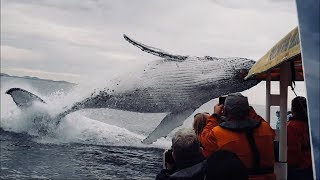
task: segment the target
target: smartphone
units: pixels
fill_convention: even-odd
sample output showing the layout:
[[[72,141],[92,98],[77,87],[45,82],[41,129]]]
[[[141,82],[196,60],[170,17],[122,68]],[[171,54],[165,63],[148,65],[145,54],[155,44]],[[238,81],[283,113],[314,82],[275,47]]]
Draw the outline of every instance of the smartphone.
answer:
[[[173,164],[174,164],[174,160],[172,156],[172,149],[167,149],[169,150],[165,150],[165,152],[163,154],[163,168],[166,169],[167,167],[166,168],[166,163]]]
[[[227,96],[223,96],[219,97],[219,105],[224,104],[226,97]]]
[[[172,164],[174,163],[174,160],[172,156],[172,149],[169,149],[165,154],[165,162]]]

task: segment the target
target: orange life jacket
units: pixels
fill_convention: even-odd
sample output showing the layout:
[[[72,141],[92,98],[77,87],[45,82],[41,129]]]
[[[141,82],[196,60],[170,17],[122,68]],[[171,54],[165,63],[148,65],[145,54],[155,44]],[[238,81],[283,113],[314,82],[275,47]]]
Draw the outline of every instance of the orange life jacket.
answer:
[[[220,120],[218,116],[214,115],[210,116],[207,121],[207,124],[203,131],[200,135],[199,138],[204,150],[203,151],[204,156],[207,157],[216,151],[221,149],[230,151],[236,153],[238,156],[249,170],[250,174],[248,179],[256,179],[254,180],[263,179],[263,180],[270,179],[275,179],[275,175],[273,172],[274,161],[275,163],[274,156],[273,143],[275,136],[275,132],[270,126],[263,118],[256,114],[254,110],[251,108],[248,119],[249,118],[257,122],[251,132],[252,139],[251,144],[248,139],[248,135],[247,130],[241,130],[241,122],[239,126],[239,130],[237,130],[237,125],[240,121],[229,122],[219,124]],[[228,124],[235,127],[234,129],[228,128]],[[252,148],[256,149],[256,154]]]
[[[287,157],[288,165],[294,167],[298,169],[302,169],[311,168],[312,164],[311,155],[311,149],[310,145],[309,128],[307,122],[291,118],[288,122],[287,125]]]

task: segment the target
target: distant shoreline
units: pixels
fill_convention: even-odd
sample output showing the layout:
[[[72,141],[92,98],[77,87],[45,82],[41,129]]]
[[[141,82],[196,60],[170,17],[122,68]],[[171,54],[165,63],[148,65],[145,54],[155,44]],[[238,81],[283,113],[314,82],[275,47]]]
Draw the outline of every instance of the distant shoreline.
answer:
[[[18,78],[25,79],[36,80],[43,81],[54,82],[63,83],[76,85],[77,84],[66,81],[57,81],[49,79],[42,79],[37,77],[25,76],[20,77],[22,76],[17,76],[11,75],[4,73],[0,73],[1,78],[2,76],[7,77]]]

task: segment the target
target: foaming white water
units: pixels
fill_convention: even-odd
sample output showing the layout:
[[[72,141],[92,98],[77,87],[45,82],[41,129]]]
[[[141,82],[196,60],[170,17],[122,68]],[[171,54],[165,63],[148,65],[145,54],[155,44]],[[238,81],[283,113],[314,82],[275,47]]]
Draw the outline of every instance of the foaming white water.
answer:
[[[172,145],[171,141],[172,137],[170,136],[165,137],[167,138],[162,137],[158,139],[158,140],[153,143],[152,142],[152,147],[155,147],[165,149],[170,149],[171,147],[171,143]]]
[[[27,109],[21,110],[17,108],[13,108],[13,106],[2,106],[7,108],[1,109],[1,128],[2,128],[7,131],[10,131],[18,133],[27,133],[38,137],[43,130],[49,130],[53,129],[53,125],[52,118],[48,112],[47,106],[43,104],[35,103],[33,106]]]
[[[76,102],[78,102],[89,96],[97,86],[90,86],[90,84],[75,87],[72,91],[56,91],[44,93],[40,93],[37,89],[33,88],[33,81],[29,84],[22,81],[15,83],[11,80],[6,82],[1,81],[1,128],[5,130],[20,133],[27,133],[36,136],[36,140],[43,143],[83,143],[118,146],[128,146],[151,147],[166,148],[170,147],[172,134],[165,138],[161,138],[151,145],[145,145],[140,142],[157,126],[157,121],[160,123],[165,114],[160,115],[150,114],[138,114],[130,112],[124,112],[108,111],[105,113],[112,113],[112,115],[94,112],[82,113],[77,112],[70,114],[62,120],[62,122],[57,129],[54,126],[56,116],[71,106]],[[18,87],[29,91],[43,99],[48,104],[37,103],[26,110],[20,110],[15,104],[10,96],[4,93],[9,89],[14,87]],[[115,88],[116,83],[112,81],[106,80],[105,83],[100,83],[100,88],[105,87]],[[120,78],[123,84],[130,86],[130,81],[125,78]],[[50,132],[48,136],[43,136],[43,128]],[[103,115],[103,117],[94,117],[94,115]],[[94,114],[88,118],[87,114]]]
[[[81,92],[72,93],[56,92],[46,96],[41,95],[35,90],[30,87],[18,85],[20,86],[11,85],[7,87],[1,88],[1,128],[7,131],[19,133],[25,133],[34,136],[34,140],[40,143],[77,143],[103,145],[118,146],[152,147],[164,148],[170,145],[170,141],[164,141],[149,145],[142,144],[141,142],[149,132],[142,132],[138,130],[134,132],[128,130],[122,127],[109,124],[107,119],[103,122],[85,116],[83,112],[78,112],[72,113],[65,117],[57,128],[54,126],[55,122],[55,118],[58,113],[63,111],[63,106],[66,105],[71,104],[82,97]],[[36,103],[30,108],[23,110],[17,107],[10,96],[4,92],[12,87],[22,87],[33,93],[38,95],[48,103],[46,104],[40,103]],[[115,119],[120,118],[124,118],[124,123],[131,118],[133,114],[129,112],[117,112],[109,111],[116,114],[107,116],[104,118],[111,118]],[[42,132],[44,128],[50,133],[43,136]],[[88,114],[97,112],[89,109]],[[148,125],[148,123],[141,119],[141,123]],[[116,120],[109,120],[112,122]]]
[[[18,108],[9,95],[5,93],[8,89],[15,87],[20,87],[39,95],[39,93],[29,85],[19,82],[17,85],[15,82],[9,84],[1,82],[1,120],[0,127],[7,131],[11,131],[19,133],[23,132],[28,133],[31,135],[37,135],[37,129],[42,127],[37,125],[45,124],[39,121],[46,121],[51,118],[48,113],[47,106],[41,103],[35,103],[34,106],[24,110],[23,111]]]
[[[42,138],[40,142],[59,143],[74,143],[95,144],[100,145],[123,146],[144,146],[140,141],[146,137],[129,131],[124,128],[119,127],[111,125],[95,120],[85,117],[78,113],[73,113],[64,118],[64,119],[56,131],[56,135],[55,138]]]

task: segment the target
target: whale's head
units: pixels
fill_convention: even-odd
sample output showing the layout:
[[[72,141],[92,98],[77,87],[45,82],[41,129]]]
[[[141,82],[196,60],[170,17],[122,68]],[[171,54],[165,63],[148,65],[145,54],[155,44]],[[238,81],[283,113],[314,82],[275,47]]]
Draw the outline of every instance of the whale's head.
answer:
[[[233,60],[232,59],[230,63],[231,69],[231,71],[233,75],[233,78],[238,79],[244,80],[244,79],[247,75],[252,66],[255,64],[255,61],[250,59],[242,58],[237,58]],[[252,80],[254,81],[247,81],[250,82],[254,82],[257,80]]]
[[[249,89],[254,86],[258,84],[261,81],[259,80],[244,80],[252,66],[255,64],[255,61],[250,59],[242,58],[235,58],[229,62],[229,66],[231,66],[225,69],[230,72],[230,82],[229,82],[231,87],[238,92],[240,92]]]
[[[256,85],[261,81],[257,80],[244,80],[244,79],[253,65],[254,65],[256,61],[245,58],[218,58],[210,57],[206,56],[202,63],[196,63],[200,65],[198,68],[198,75],[203,81],[201,84],[200,88],[211,93],[213,93],[220,96],[236,92],[241,92],[250,88]]]

